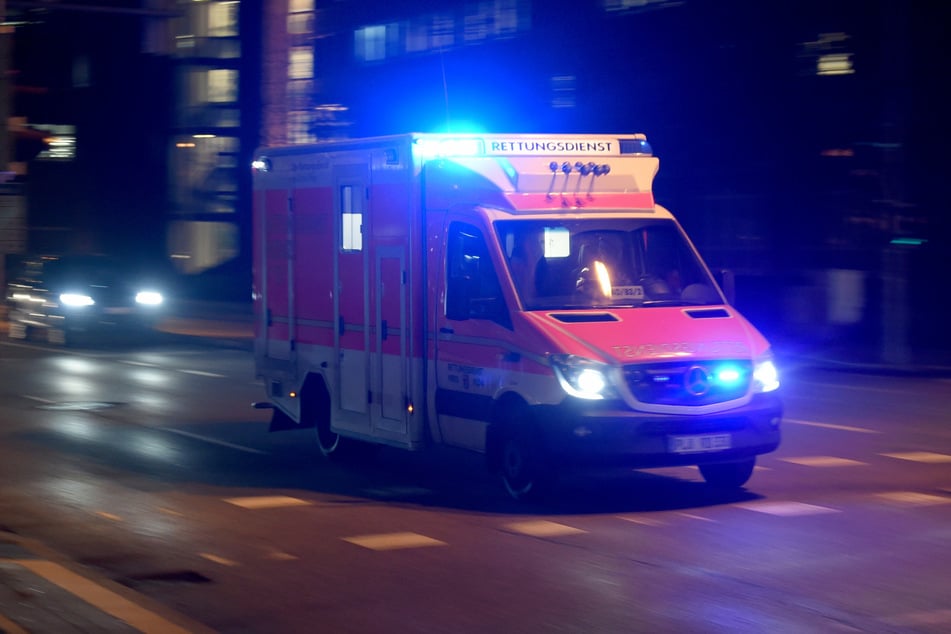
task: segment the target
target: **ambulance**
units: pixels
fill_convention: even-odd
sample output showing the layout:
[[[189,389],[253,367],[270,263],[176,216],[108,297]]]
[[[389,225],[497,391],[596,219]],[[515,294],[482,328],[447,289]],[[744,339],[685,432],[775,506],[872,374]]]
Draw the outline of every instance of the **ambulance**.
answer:
[[[255,366],[268,398],[258,405],[274,409],[272,429],[314,429],[319,450],[327,457],[370,442],[415,451],[439,444],[483,453],[512,498],[528,499],[547,493],[558,476],[580,468],[648,468],[696,465],[709,486],[742,488],[753,472],[757,456],[775,450],[780,443],[782,411],[777,371],[768,342],[733,306],[672,213],[655,202],[651,184],[660,164],[644,135],[412,134],[260,149],[253,158],[253,284]]]

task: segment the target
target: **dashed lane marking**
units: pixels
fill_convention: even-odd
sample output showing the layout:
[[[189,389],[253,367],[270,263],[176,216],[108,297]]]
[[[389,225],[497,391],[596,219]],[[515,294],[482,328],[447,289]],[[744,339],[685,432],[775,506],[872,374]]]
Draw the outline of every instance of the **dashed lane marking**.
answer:
[[[821,428],[858,433],[873,434],[880,434],[880,431],[858,427],[819,422],[784,418],[783,421],[784,423]]]
[[[226,447],[244,452],[267,455],[268,452],[261,450],[236,444],[206,436],[168,427],[157,427],[156,429],[176,434],[197,440]]]
[[[711,518],[689,513],[681,512],[679,515],[686,518],[691,519],[707,522],[714,523],[719,523],[718,521]]]
[[[410,532],[363,535],[341,538],[345,541],[367,549],[379,551],[438,546],[446,545],[445,542],[416,533]]]
[[[23,395],[24,398],[38,402],[46,404],[53,404],[55,401],[36,396],[28,395]]]
[[[534,537],[551,537],[586,533],[587,531],[559,523],[546,520],[536,520],[512,523],[505,526],[515,532]]]
[[[880,498],[887,501],[908,506],[931,506],[951,503],[951,497],[906,491],[897,491],[895,492],[886,492],[877,494],[876,497]]]
[[[879,455],[898,459],[926,463],[944,463],[951,462],[951,455],[921,451],[907,452],[883,453]]]
[[[804,456],[800,457],[796,457],[778,458],[782,461],[805,466],[816,467],[832,467],[855,466],[862,466],[868,464],[860,461],[831,456]]]
[[[205,377],[216,378],[226,378],[226,375],[198,370],[180,369],[179,372],[192,375]]]
[[[312,505],[312,502],[288,496],[255,496],[251,497],[243,497],[225,498],[224,501],[230,504],[251,510],[306,506]]]
[[[231,567],[235,567],[239,566],[238,562],[226,558],[221,556],[210,553],[199,553],[199,556],[209,561],[216,563],[220,565]]]
[[[839,510],[821,506],[797,502],[754,502],[750,503],[739,504],[738,507],[748,510],[778,516],[799,516],[841,512]]]
[[[666,525],[666,522],[658,519],[646,517],[618,515],[617,518],[624,521],[647,526],[661,526]]]
[[[106,519],[117,522],[121,522],[124,520],[120,516],[104,511],[95,511],[95,514]]]

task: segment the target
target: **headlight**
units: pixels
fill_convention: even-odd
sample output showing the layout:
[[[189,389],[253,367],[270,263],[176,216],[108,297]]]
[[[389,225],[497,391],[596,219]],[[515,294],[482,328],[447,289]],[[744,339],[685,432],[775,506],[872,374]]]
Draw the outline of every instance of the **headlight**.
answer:
[[[770,392],[779,388],[780,384],[777,370],[771,358],[766,358],[755,363],[753,372],[754,390],[758,392]]]
[[[591,360],[573,355],[556,354],[549,357],[555,374],[562,388],[570,395],[578,398],[590,400],[600,400],[614,394],[607,377],[608,366]]]
[[[62,293],[59,297],[61,303],[66,306],[73,307],[79,307],[90,306],[96,303],[94,301],[90,296],[84,294],[70,293]]]
[[[153,306],[163,304],[163,297],[161,293],[154,291],[141,291],[136,294],[135,299],[136,303],[140,304]]]

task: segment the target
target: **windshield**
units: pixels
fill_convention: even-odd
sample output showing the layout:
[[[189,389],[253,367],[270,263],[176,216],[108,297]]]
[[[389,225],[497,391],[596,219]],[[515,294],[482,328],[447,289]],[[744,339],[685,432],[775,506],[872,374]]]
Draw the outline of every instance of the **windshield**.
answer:
[[[715,284],[690,247],[685,237],[674,222],[668,219],[625,219],[509,220],[496,222],[495,227],[506,257],[508,266],[523,305],[527,310],[548,309],[722,304],[723,300]]]

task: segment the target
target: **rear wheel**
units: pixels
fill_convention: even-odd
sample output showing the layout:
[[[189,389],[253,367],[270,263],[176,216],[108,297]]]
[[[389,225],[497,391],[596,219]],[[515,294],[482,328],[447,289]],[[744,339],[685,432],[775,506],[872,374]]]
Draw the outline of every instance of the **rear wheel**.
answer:
[[[755,465],[755,457],[742,461],[726,463],[715,463],[699,465],[699,469],[705,481],[712,486],[720,488],[740,488],[751,478]]]

